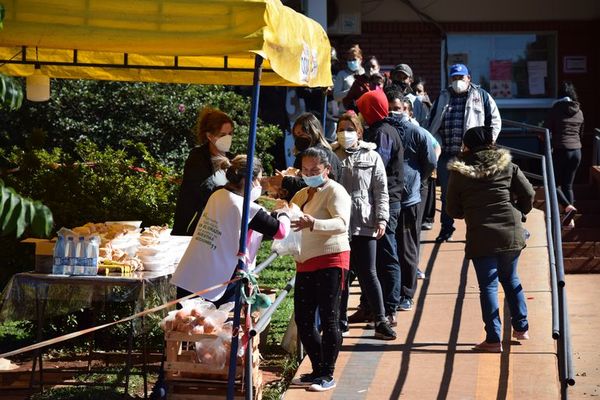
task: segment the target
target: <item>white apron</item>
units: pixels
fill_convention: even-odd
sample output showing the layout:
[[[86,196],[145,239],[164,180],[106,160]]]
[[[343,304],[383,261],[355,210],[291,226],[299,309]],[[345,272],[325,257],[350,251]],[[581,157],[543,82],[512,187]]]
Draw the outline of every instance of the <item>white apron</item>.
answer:
[[[171,279],[171,283],[191,292],[196,292],[230,280],[237,266],[242,212],[243,208],[243,197],[223,188],[216,191],[210,197],[199,221],[189,245]],[[249,231],[247,255],[246,261],[249,269],[253,269],[256,254],[263,235],[257,232]],[[201,295],[206,299],[215,301],[220,298],[226,289],[226,285]],[[262,207],[252,201],[250,205],[249,221],[251,220]]]

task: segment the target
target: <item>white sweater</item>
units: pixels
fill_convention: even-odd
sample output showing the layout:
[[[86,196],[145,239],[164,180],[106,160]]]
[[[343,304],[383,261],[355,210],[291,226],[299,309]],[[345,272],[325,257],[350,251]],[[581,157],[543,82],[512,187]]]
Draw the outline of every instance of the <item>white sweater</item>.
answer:
[[[313,230],[305,229],[302,232],[301,249],[296,261],[305,262],[310,259],[319,256],[338,253],[350,250],[348,232],[351,209],[351,199],[344,187],[330,178],[325,185],[319,188],[310,201],[306,203],[309,188],[307,187],[297,192],[291,201],[300,207],[304,206],[303,212],[315,218]]]

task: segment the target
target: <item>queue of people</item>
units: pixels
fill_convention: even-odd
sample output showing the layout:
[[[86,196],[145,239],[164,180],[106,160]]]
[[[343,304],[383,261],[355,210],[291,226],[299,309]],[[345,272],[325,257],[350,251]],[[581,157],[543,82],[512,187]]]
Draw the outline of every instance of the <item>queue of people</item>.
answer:
[[[245,167],[253,168],[252,201],[260,195],[263,187],[273,188],[286,203],[272,214],[253,203],[251,210],[250,237],[254,238],[247,258],[251,264],[262,235],[283,239],[291,229],[302,233],[300,251],[296,257],[295,318],[300,339],[311,361],[312,371],[292,382],[314,391],[328,391],[336,386],[333,374],[343,335],[353,323],[367,323],[364,327],[374,329],[375,339],[396,340],[397,312],[413,310],[417,279],[425,276],[418,268],[421,229],[432,229],[436,175],[441,187],[442,217],[438,243],[450,240],[454,231],[454,218],[464,219],[467,227],[465,257],[473,261],[479,285],[485,340],[473,348],[478,351],[501,352],[501,327],[498,312],[498,282],[503,286],[509,305],[514,339],[529,340],[527,309],[517,270],[518,259],[527,239],[522,223],[533,204],[534,189],[511,159],[509,152],[495,147],[501,127],[500,114],[492,95],[473,83],[468,69],[463,63],[450,66],[449,83],[432,105],[422,80],[414,81],[412,69],[406,64],[397,64],[389,77],[372,84],[372,77],[379,74],[379,65],[373,56],[363,69],[361,49],[355,44],[346,53],[347,67],[337,75],[333,92],[341,112],[336,122],[336,142],[328,143],[319,120],[310,113],[301,114],[292,125],[296,151],[295,174],[277,172],[274,176],[263,178],[259,159],[250,167],[242,155],[228,163],[233,123],[225,114],[217,110],[202,111],[199,122],[199,146],[193,150],[187,163],[176,214],[177,233],[195,236],[172,280],[185,294],[211,285],[198,281],[198,271],[204,268],[213,279],[229,280],[233,269],[219,269],[225,259],[232,267],[236,262]],[[580,155],[578,139],[583,121],[573,87],[564,86],[549,123],[562,134],[553,136],[556,158],[564,167],[561,201],[567,212],[575,210],[571,186]],[[362,292],[357,312],[347,316],[348,287],[357,277]],[[290,221],[288,210],[298,206],[302,216]],[[227,296],[226,289],[210,297],[216,301]],[[206,202],[203,190],[214,191]]]

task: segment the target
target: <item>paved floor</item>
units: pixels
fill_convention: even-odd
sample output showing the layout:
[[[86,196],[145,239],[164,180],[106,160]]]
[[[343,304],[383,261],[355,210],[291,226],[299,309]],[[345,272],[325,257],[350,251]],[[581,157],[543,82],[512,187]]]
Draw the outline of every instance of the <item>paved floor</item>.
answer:
[[[600,286],[600,274],[566,275],[566,284],[569,308],[569,315],[573,352],[573,360],[576,373],[575,379],[577,383],[569,389],[570,399],[598,399],[600,395],[600,316],[597,299]]]
[[[532,235],[521,257],[519,271],[526,294],[529,312],[531,340],[520,343],[510,339],[510,324],[504,324],[504,354],[485,354],[472,352],[471,347],[484,339],[478,295],[478,288],[473,268],[464,258],[464,224],[458,220],[453,242],[438,244],[432,242],[439,231],[439,225],[435,225],[433,230],[425,232],[420,266],[428,278],[420,282],[413,311],[398,313],[398,339],[390,343],[372,339],[373,331],[363,329],[363,325],[352,326],[349,337],[345,338],[336,368],[335,377],[338,383],[336,390],[323,393],[312,393],[292,385],[286,394],[285,400],[318,398],[347,400],[356,399],[559,399],[555,345],[551,335],[551,306],[546,241],[542,211],[533,210],[526,224]],[[358,287],[352,287],[351,307],[357,306],[358,298]],[[309,361],[306,357],[297,374],[310,372]],[[508,321],[506,310],[502,307],[503,320]]]

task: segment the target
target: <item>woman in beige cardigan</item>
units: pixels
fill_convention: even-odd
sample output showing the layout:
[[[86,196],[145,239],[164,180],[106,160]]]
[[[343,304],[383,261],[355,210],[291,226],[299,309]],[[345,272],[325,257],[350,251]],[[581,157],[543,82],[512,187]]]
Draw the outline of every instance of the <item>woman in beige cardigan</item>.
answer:
[[[292,228],[302,232],[301,249],[297,260],[297,268],[294,303],[295,311],[295,320],[298,327],[298,335],[311,361],[313,371],[298,378],[292,383],[307,386],[309,391],[324,391],[332,389],[336,386],[333,376],[334,368],[342,340],[339,317],[340,303],[343,283],[349,267],[350,251],[348,236],[348,228],[350,219],[351,201],[344,187],[327,177],[331,168],[326,151],[318,148],[308,148],[302,157],[302,177],[307,186],[295,194],[292,200],[305,214],[297,220],[292,221]],[[315,320],[317,309],[321,320],[322,335],[317,329]]]

